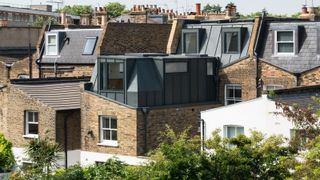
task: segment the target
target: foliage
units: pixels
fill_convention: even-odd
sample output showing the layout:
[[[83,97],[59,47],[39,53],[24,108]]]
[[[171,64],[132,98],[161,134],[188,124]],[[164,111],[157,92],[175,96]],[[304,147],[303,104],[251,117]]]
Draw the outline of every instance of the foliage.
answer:
[[[201,167],[200,162],[201,158],[200,147],[200,139],[196,138],[190,139],[186,130],[179,135],[176,135],[175,132],[167,127],[165,134],[165,138],[168,140],[163,141],[160,145],[155,151],[151,153],[151,157],[152,161],[147,167],[150,172],[150,177],[154,178],[165,179],[197,179],[200,177]]]
[[[209,3],[205,5],[203,9],[204,14],[205,13],[214,12],[221,12],[222,7],[218,4],[214,4],[210,5]]]
[[[56,171],[53,179],[66,180],[85,180],[84,172],[81,166],[79,165],[75,165],[73,166],[72,166],[67,169],[60,169]]]
[[[12,150],[12,143],[10,142],[6,139],[5,138],[3,134],[0,134],[0,173],[5,172],[6,172],[10,171],[12,167],[13,167],[15,163],[14,156]]]
[[[106,3],[105,7],[107,10],[109,16],[113,18],[116,17],[117,17],[123,14],[127,13],[127,11],[125,9],[125,5],[122,4],[118,2],[111,2],[107,4]]]
[[[108,179],[112,180],[117,179],[124,179],[126,176],[126,167],[127,165],[122,162],[115,159],[110,159],[105,162],[105,163],[97,165],[93,165],[88,167],[84,170],[85,179],[92,180],[98,180],[103,179],[108,180]]]
[[[72,6],[68,5],[66,6],[65,6],[61,9],[57,11],[62,12],[64,12],[68,14],[79,16],[83,15],[84,14],[92,14],[92,7],[89,5],[74,5]]]
[[[294,167],[295,162],[294,155],[289,146],[284,146],[284,141],[282,137],[272,136],[266,139],[264,137],[261,133],[256,132],[252,132],[252,136],[248,137],[241,135],[237,137],[223,139],[218,135],[218,131],[213,133],[213,137],[207,142],[207,146],[212,152],[208,154],[209,158],[204,159],[203,165],[206,178],[225,179],[243,179],[283,179],[290,176],[289,169]]]
[[[37,27],[41,27],[45,25],[46,24],[50,24],[54,25],[59,23],[57,21],[56,19],[52,17],[48,17],[47,19],[41,16],[38,16],[33,24],[33,26]]]
[[[32,164],[30,167],[25,170],[24,171],[25,174],[29,174],[30,177],[34,178],[39,178],[48,177],[50,174],[52,169],[56,167],[57,167],[57,162],[60,158],[60,156],[58,153],[62,151],[62,149],[59,144],[50,141],[50,139],[46,138],[43,139],[39,138],[38,139],[34,139],[30,141],[29,142],[26,146],[25,148],[25,152],[28,156]]]

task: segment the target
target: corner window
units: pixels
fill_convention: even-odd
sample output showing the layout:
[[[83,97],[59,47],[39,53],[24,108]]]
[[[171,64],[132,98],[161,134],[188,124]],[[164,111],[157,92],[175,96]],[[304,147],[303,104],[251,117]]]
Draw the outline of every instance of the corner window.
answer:
[[[169,62],[165,63],[165,72],[168,73],[179,73],[188,72],[188,63],[186,62]]]
[[[244,127],[242,126],[227,125],[225,126],[224,127],[224,133],[223,133],[225,138],[229,138],[236,137],[240,135],[244,134]]]
[[[123,90],[124,88],[124,80],[123,67],[123,63],[107,63],[108,74],[107,75],[107,89],[110,90]]]
[[[241,102],[241,96],[242,94],[241,85],[233,84],[229,84],[225,85],[225,105],[235,104],[236,103]]]
[[[118,140],[117,133],[117,119],[113,117],[103,116],[101,116],[100,119],[100,140],[101,144],[110,145],[116,146],[117,144],[117,138]]]
[[[95,52],[94,51],[96,45],[97,37],[87,37],[86,40],[85,45],[83,51],[83,55],[91,55]]]
[[[294,54],[295,44],[294,31],[275,31],[275,50],[276,54]]]
[[[38,112],[32,111],[26,111],[25,114],[25,135],[38,135],[38,121],[39,115],[38,117]]]
[[[213,75],[213,62],[207,62],[207,75]]]
[[[47,34],[46,37],[46,55],[58,55],[58,40],[57,36],[58,38],[57,34]]]
[[[192,54],[199,53],[199,29],[185,29],[183,30],[182,31],[182,53],[188,54]]]
[[[239,31],[231,31],[229,32],[227,31],[223,33],[223,52],[226,54],[236,54],[240,53],[240,38]]]

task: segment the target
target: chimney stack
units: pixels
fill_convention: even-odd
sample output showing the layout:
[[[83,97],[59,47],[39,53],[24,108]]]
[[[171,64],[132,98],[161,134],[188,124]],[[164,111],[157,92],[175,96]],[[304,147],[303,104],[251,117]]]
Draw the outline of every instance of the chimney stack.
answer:
[[[196,15],[201,15],[201,3],[196,3]]]
[[[65,12],[61,12],[60,16],[61,18],[61,22],[59,22],[63,25],[66,25],[67,24],[66,13]]]

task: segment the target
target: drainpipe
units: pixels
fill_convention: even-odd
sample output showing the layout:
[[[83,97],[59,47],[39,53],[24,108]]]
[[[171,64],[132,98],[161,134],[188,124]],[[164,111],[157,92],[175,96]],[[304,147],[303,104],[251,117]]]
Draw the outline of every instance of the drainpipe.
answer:
[[[32,63],[31,48],[31,44],[30,35],[31,37],[30,29],[30,25],[28,25],[28,45],[29,45],[28,49],[29,63],[29,79],[32,79]]]
[[[64,117],[64,145],[65,161],[65,169],[69,168],[68,167],[68,153],[67,155],[68,151],[68,138],[67,140],[68,135],[67,124],[68,114],[65,114]]]
[[[200,121],[201,135],[201,151],[204,151],[204,147],[205,135],[205,122],[202,118]]]
[[[10,81],[10,72],[12,65],[13,64],[5,64],[5,66],[7,69],[7,81]]]
[[[56,78],[57,76],[57,57],[54,62],[54,74]]]
[[[144,151],[146,155],[147,151],[147,133],[148,133],[147,129],[147,125],[148,121],[147,122],[147,117],[149,113],[149,108],[145,107],[144,107],[140,110],[142,110],[144,121]]]
[[[259,73],[259,57],[258,48],[261,32],[262,27],[265,19],[266,13],[265,9],[262,13],[262,17],[260,22],[261,22],[259,27],[258,34],[256,38],[256,41],[254,50],[254,54],[256,58],[256,97],[259,97],[260,93],[259,95],[259,89],[261,88],[262,84],[261,79]]]

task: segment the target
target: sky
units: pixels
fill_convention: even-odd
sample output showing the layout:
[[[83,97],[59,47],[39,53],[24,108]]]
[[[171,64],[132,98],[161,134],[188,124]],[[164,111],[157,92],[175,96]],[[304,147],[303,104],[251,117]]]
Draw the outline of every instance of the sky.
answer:
[[[278,14],[285,14],[290,15],[300,11],[303,4],[307,3],[308,6],[311,6],[313,2],[315,6],[320,6],[320,0],[64,0],[64,5],[81,4],[96,6],[102,6],[107,3],[116,1],[125,4],[127,8],[131,8],[135,4],[156,4],[160,7],[166,9],[177,9],[181,12],[188,11],[195,11],[195,3],[199,2],[203,6],[208,3],[220,4],[223,8],[227,3],[231,2],[236,3],[238,11],[242,14],[249,14],[253,12],[261,11],[264,7],[269,13]],[[7,3],[21,5],[38,4],[46,4],[47,1],[52,1],[52,0],[9,0],[11,1],[0,0],[0,5],[11,5]],[[58,0],[53,0],[54,2]]]

